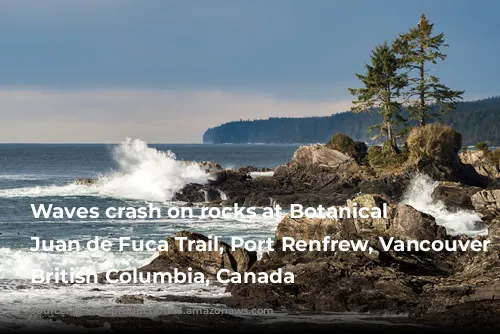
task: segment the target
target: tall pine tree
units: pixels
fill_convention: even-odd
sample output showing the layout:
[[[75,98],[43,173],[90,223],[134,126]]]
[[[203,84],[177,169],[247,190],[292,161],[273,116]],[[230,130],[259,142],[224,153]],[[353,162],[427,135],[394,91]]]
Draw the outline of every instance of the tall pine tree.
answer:
[[[409,87],[406,94],[407,106],[412,118],[418,120],[421,126],[425,125],[429,119],[437,119],[455,107],[458,99],[462,99],[462,95],[465,91],[455,91],[440,82],[439,78],[430,74],[429,64],[435,64],[446,59],[446,54],[441,52],[441,47],[449,47],[445,42],[443,33],[433,36],[432,32],[434,24],[430,23],[423,13],[417,27],[410,28],[409,32],[405,34],[401,34],[395,42],[395,48],[409,74]]]
[[[375,47],[370,56],[370,64],[365,64],[366,71],[366,75],[355,74],[358,79],[363,83],[364,87],[360,88],[349,88],[350,93],[358,98],[354,101],[351,110],[356,113],[363,112],[379,112],[382,117],[382,123],[373,126],[379,129],[381,135],[385,137],[390,146],[396,153],[399,152],[396,139],[394,132],[394,126],[403,120],[400,114],[401,108],[401,104],[397,101],[401,95],[401,91],[407,84],[407,78],[406,74],[397,73],[400,69],[400,63],[392,47],[386,43]]]

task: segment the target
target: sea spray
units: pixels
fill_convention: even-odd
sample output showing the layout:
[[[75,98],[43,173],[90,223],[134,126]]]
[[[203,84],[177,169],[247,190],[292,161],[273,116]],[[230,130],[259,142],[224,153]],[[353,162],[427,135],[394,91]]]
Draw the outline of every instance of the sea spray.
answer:
[[[146,142],[136,139],[127,139],[114,148],[113,155],[118,171],[102,176],[92,185],[78,185],[74,183],[61,186],[56,185],[6,189],[0,189],[0,198],[36,197],[96,196],[162,202],[170,200],[174,197],[175,193],[181,190],[186,184],[193,183],[205,184],[208,180],[208,175],[197,163],[176,160],[175,154],[170,151],[163,152],[147,146]]]
[[[403,196],[403,202],[422,212],[432,215],[435,219],[437,224],[442,225],[447,228],[447,233],[451,235],[463,234],[476,235],[487,235],[487,228],[477,228],[482,225],[477,223],[482,221],[479,216],[474,211],[460,209],[453,211],[447,208],[443,202],[434,200],[432,195],[439,183],[428,176],[424,174],[417,173],[412,179]]]
[[[189,183],[206,183],[208,178],[207,174],[198,164],[189,162],[177,161],[174,153],[170,151],[163,152],[147,146],[146,142],[136,139],[133,140],[129,138],[115,148],[113,155],[119,167],[119,172],[112,175],[101,178],[99,182],[100,186],[100,193],[113,197],[137,199],[156,201],[161,201],[171,200],[176,193]]]

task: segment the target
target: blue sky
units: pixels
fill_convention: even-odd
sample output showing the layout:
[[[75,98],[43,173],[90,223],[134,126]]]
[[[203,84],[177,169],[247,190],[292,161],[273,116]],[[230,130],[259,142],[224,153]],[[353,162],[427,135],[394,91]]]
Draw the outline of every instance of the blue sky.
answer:
[[[437,75],[452,88],[466,90],[466,100],[496,95],[500,92],[498,52],[500,2],[487,0],[469,1],[415,1],[251,0],[243,1],[79,0],[14,0],[0,2],[0,40],[2,44],[0,55],[0,114],[3,120],[0,130],[0,142],[116,142],[127,136],[141,137],[151,142],[199,142],[204,129],[230,120],[285,116],[329,115],[349,108],[350,97],[347,88],[359,86],[353,72],[361,72],[374,45],[388,41],[417,23],[422,11],[435,25],[435,32],[444,32],[449,45],[447,61],[434,67]]]

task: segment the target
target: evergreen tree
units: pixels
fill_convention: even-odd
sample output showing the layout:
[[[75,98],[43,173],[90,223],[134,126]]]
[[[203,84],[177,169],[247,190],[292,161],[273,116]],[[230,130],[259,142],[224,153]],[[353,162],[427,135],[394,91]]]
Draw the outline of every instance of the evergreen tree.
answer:
[[[410,28],[409,32],[405,34],[401,34],[395,42],[395,48],[406,68],[408,69],[408,74],[413,72],[415,75],[409,77],[409,88],[406,96],[408,109],[412,118],[418,120],[421,126],[425,125],[428,119],[437,119],[455,107],[458,99],[462,99],[462,95],[465,91],[455,91],[440,82],[439,78],[430,74],[427,66],[429,63],[436,64],[438,60],[445,61],[446,55],[439,50],[448,46],[445,42],[443,33],[433,36],[432,32],[434,24],[430,23],[427,19],[423,13],[417,27]],[[439,108],[432,108],[432,104]]]
[[[366,71],[366,75],[355,74],[358,79],[363,83],[364,87],[355,89],[349,88],[350,93],[358,98],[353,102],[354,106],[350,109],[355,113],[364,112],[379,112],[382,117],[382,122],[371,127],[373,128],[379,128],[381,136],[385,136],[390,146],[395,152],[399,152],[396,139],[393,127],[404,119],[400,116],[401,106],[397,99],[401,96],[401,91],[407,84],[407,78],[406,74],[399,74],[400,67],[400,63],[392,47],[385,43],[375,47],[370,56],[370,64],[365,64]]]

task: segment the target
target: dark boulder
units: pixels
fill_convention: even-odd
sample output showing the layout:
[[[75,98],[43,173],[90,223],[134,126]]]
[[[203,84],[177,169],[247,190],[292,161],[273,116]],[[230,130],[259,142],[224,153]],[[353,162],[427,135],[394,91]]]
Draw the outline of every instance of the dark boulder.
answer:
[[[256,253],[248,251],[244,249],[237,249],[233,252],[230,246],[226,243],[219,241],[219,245],[223,250],[222,254],[219,249],[211,251],[189,251],[180,247],[180,242],[173,237],[168,237],[167,240],[169,246],[167,251],[160,252],[159,256],[150,263],[140,269],[141,271],[164,272],[171,272],[175,268],[183,271],[189,267],[196,271],[202,272],[210,277],[214,277],[220,269],[228,269],[235,272],[242,272],[248,270],[257,259]],[[174,236],[177,237],[186,237],[185,245],[187,240],[208,242],[209,238],[201,234],[185,231],[181,231]]]
[[[441,181],[438,185],[434,190],[432,194],[433,199],[437,201],[441,201],[445,204],[447,208],[458,208],[474,210],[472,203],[471,198],[475,193],[483,189],[479,187],[469,186],[460,183],[445,181]]]

